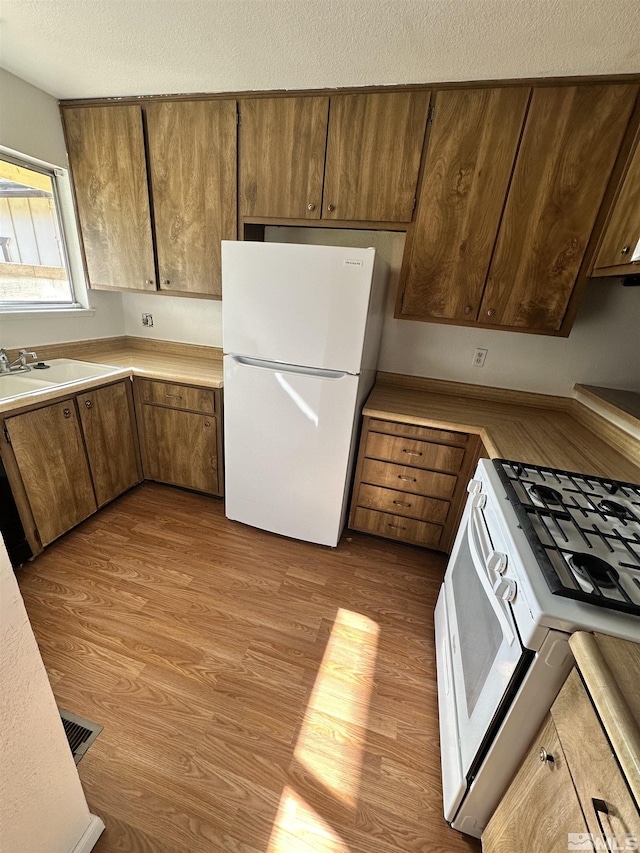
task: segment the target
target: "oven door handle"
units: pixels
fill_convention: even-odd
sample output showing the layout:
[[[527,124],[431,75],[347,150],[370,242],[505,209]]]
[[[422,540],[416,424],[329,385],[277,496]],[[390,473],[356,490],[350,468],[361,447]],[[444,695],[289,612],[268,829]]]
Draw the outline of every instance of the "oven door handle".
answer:
[[[486,572],[486,562],[479,539],[477,515],[481,512],[476,506],[472,506],[468,524],[468,541],[473,563],[482,586],[503,632],[505,639],[510,647],[516,638],[514,632],[506,616],[497,599]]]

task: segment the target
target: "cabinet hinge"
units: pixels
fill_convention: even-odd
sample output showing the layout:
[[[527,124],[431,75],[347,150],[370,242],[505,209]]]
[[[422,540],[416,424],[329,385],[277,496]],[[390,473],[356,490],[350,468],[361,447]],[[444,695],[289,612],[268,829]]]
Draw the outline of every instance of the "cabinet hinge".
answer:
[[[4,429],[4,433],[5,439],[7,443],[11,444],[11,440],[8,429],[5,425]]]
[[[417,203],[417,197],[414,197],[413,200],[412,211],[416,209],[415,208]]]
[[[236,121],[238,128],[241,124],[241,115],[239,110],[238,108],[236,115]]]
[[[427,123],[432,123],[434,118],[435,112],[435,106],[431,105],[429,108],[428,112]]]

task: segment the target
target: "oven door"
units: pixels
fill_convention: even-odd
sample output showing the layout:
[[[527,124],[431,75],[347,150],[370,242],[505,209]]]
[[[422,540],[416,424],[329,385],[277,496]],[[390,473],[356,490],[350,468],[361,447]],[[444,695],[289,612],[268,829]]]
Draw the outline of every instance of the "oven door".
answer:
[[[521,681],[530,662],[530,653],[523,649],[509,604],[495,594],[493,585],[499,576],[490,568],[501,543],[493,542],[487,522],[493,513],[483,494],[469,496],[447,570],[444,585],[450,640],[452,678],[458,730],[461,768],[463,775],[470,781],[493,730],[501,721],[507,704]]]

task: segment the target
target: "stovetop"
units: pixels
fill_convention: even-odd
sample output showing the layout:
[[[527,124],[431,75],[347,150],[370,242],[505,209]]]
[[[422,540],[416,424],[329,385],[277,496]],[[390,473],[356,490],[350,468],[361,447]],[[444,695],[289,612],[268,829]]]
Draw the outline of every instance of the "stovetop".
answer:
[[[524,533],[537,558],[544,577],[552,593],[616,610],[640,615],[640,485],[539,466],[495,458],[493,462]]]

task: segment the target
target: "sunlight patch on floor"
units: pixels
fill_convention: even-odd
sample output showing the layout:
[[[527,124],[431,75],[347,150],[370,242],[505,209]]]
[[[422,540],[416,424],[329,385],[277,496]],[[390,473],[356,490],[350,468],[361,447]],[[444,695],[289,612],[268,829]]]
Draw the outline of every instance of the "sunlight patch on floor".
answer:
[[[283,789],[278,811],[266,853],[349,853],[349,848],[340,837],[303,799],[287,786]]]
[[[312,772],[317,780],[344,805],[355,810],[362,767],[362,761],[371,696],[373,688],[379,629],[375,622],[363,615],[341,608],[337,614],[307,708],[293,757]]]

